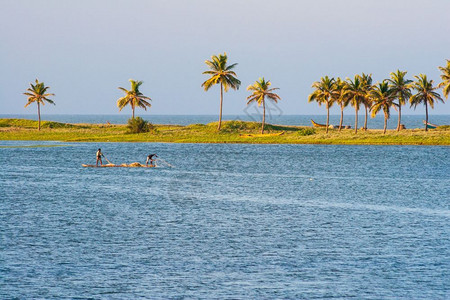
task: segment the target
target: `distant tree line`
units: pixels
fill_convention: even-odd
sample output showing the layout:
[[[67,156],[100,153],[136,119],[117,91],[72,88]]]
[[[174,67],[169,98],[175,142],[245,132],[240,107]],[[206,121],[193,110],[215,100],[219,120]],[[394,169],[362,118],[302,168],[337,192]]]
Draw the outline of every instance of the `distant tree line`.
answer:
[[[390,74],[390,78],[372,85],[372,74],[355,75],[353,79],[329,78],[328,76],[322,77],[320,81],[314,82],[312,86],[315,90],[308,96],[308,102],[315,102],[326,107],[327,113],[326,130],[328,134],[329,124],[329,110],[335,104],[340,106],[341,113],[339,127],[339,132],[343,128],[343,109],[349,105],[355,107],[355,134],[358,130],[358,113],[362,105],[365,110],[365,118],[363,130],[367,130],[368,112],[374,118],[380,111],[384,112],[384,134],[387,127],[387,121],[390,117],[391,108],[397,109],[399,115],[397,127],[397,131],[401,130],[401,109],[408,101],[410,106],[415,108],[422,103],[425,107],[426,113],[425,129],[427,132],[428,116],[428,106],[434,109],[434,104],[438,101],[445,102],[436,90],[442,87],[444,96],[448,99],[450,88],[450,60],[447,60],[447,65],[440,68],[442,81],[437,86],[423,74],[414,77],[414,81],[406,78],[407,72],[398,70]],[[237,90],[242,85],[234,70],[238,63],[227,65],[228,57],[226,53],[213,56],[204,62],[210,69],[202,73],[211,76],[201,85],[207,92],[213,85],[220,85],[220,104],[218,128],[220,132],[222,118],[223,94],[230,89]],[[271,82],[261,77],[246,89],[252,93],[247,98],[247,105],[254,102],[263,107],[261,133],[264,133],[266,99],[276,102],[282,98],[273,92],[279,88],[271,88]],[[118,88],[126,94],[117,100],[117,105],[120,111],[129,104],[132,109],[132,119],[135,119],[135,108],[139,107],[145,110],[151,106],[151,98],[144,95],[139,91],[142,81],[130,79],[131,86],[130,90],[120,87]],[[31,84],[24,94],[28,97],[26,107],[33,103],[37,103],[38,115],[38,130],[40,130],[40,106],[46,103],[56,104],[49,97],[55,95],[46,91],[50,88],[36,78],[35,84]]]
[[[353,79],[347,77],[345,81],[338,77],[338,78],[321,77],[320,81],[314,82],[312,86],[315,90],[308,97],[309,102],[315,101],[320,105],[324,105],[327,111],[326,131],[328,132],[329,126],[329,109],[334,104],[339,105],[341,113],[340,117],[339,132],[342,128],[344,108],[349,105],[353,106],[355,110],[355,134],[358,130],[358,112],[361,106],[364,106],[365,112],[365,119],[362,129],[367,131],[367,124],[368,114],[369,110],[373,119],[381,110],[384,114],[384,132],[386,134],[387,122],[390,117],[391,108],[398,110],[398,122],[396,130],[399,131],[402,129],[401,122],[401,108],[408,103],[415,109],[418,105],[423,104],[426,112],[425,131],[428,131],[428,107],[434,108],[434,104],[439,101],[444,102],[444,100],[437,91],[439,88],[443,88],[443,93],[447,100],[450,90],[450,60],[447,60],[447,65],[444,67],[440,67],[442,82],[435,86],[433,80],[428,80],[427,75],[421,74],[414,76],[414,81],[406,78],[407,72],[398,70],[391,73],[389,78],[372,85],[372,78],[371,74],[367,74],[355,75]]]

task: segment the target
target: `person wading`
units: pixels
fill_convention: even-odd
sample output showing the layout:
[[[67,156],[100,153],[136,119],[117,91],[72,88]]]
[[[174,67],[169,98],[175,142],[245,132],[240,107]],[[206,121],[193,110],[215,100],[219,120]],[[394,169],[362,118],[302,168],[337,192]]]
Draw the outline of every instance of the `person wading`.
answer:
[[[102,153],[100,148],[99,148],[96,154],[96,165],[98,168],[98,162],[100,162],[100,165],[104,165],[102,163],[102,157],[104,157],[103,153]]]
[[[147,156],[146,165],[148,167],[149,160],[150,162],[150,166],[154,166],[153,162],[155,161],[154,157],[158,157],[157,154],[151,154]]]

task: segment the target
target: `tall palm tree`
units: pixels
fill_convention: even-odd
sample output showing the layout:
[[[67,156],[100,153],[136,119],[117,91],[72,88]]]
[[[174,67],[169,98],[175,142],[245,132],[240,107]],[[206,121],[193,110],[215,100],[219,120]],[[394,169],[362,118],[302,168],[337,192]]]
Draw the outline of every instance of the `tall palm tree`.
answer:
[[[399,104],[394,103],[395,95],[391,89],[387,81],[382,81],[384,82],[376,84],[373,89],[370,93],[370,95],[372,102],[371,115],[373,119],[379,111],[383,110],[384,114],[384,129],[383,134],[386,134],[387,122],[390,116],[390,108]]]
[[[53,96],[55,95],[52,93],[47,93],[47,90],[51,87],[45,86],[44,82],[40,82],[36,78],[34,86],[31,82],[30,84],[30,88],[28,88],[24,95],[28,96],[27,100],[28,100],[27,104],[24,106],[26,107],[35,102],[37,103],[38,113],[38,130],[40,131],[41,125],[40,127],[41,122],[40,111],[40,104],[45,105],[45,102],[47,102],[55,105],[54,101],[48,98],[48,97]]]
[[[268,79],[266,82],[264,78],[265,77],[261,78],[252,85],[249,85],[247,88],[248,91],[252,91],[251,95],[247,97],[247,105],[255,101],[258,103],[258,106],[263,106],[263,116],[262,121],[261,134],[265,133],[264,132],[265,120],[265,99],[266,97],[271,100],[277,103],[278,100],[281,100],[280,96],[272,92],[280,88],[270,88],[271,83]]]
[[[364,86],[364,84],[360,76],[359,75],[355,75],[354,80],[347,78],[347,87],[345,92],[344,95],[348,96],[350,104],[355,108],[355,134],[357,133],[358,127],[358,112],[361,104],[364,103],[366,95],[366,90]]]
[[[433,80],[428,81],[427,76],[423,74],[419,74],[419,76],[413,76],[417,79],[412,84],[412,88],[418,92],[413,94],[410,99],[410,105],[416,108],[419,104],[423,103],[425,106],[426,114],[426,118],[425,131],[429,130],[428,129],[428,104],[432,108],[434,108],[434,103],[439,100],[439,101],[444,102],[444,101],[438,93],[434,91],[438,88],[433,86]]]
[[[117,87],[125,93],[125,96],[118,99],[117,104],[120,112],[125,106],[130,105],[132,109],[132,117],[134,120],[135,114],[135,108],[140,107],[147,111],[147,107],[151,107],[151,104],[147,101],[152,99],[146,96],[145,96],[139,91],[139,87],[143,84],[143,81],[134,80],[129,78],[131,84],[131,88],[132,89],[128,90],[122,87]]]
[[[220,83],[220,108],[218,130],[220,130],[221,126],[222,117],[223,95],[223,91],[227,92],[231,88],[235,90],[239,89],[241,82],[236,78],[237,76],[233,70],[237,64],[237,63],[227,66],[227,57],[226,53],[217,55],[213,55],[210,60],[206,60],[205,63],[211,69],[202,73],[212,76],[202,84],[202,86],[206,92],[214,85]]]
[[[313,83],[312,86],[315,89],[313,93],[308,96],[308,102],[316,101],[319,105],[326,104],[327,114],[326,129],[326,133],[328,133],[329,125],[329,110],[333,103],[333,101],[336,97],[335,96],[336,90],[335,92],[334,85],[335,81],[334,78],[330,78],[327,76],[321,78],[321,80]]]
[[[367,130],[368,112],[368,111],[372,104],[371,103],[370,93],[373,87],[372,84],[372,75],[370,74],[366,74],[362,73],[361,78],[361,80],[363,84],[363,88],[365,92],[364,98],[362,103],[364,104],[365,110],[365,116],[364,127],[363,125],[364,130]]]
[[[334,85],[335,95],[336,97],[334,101],[335,102],[340,106],[341,111],[339,127],[339,131],[341,131],[342,127],[343,119],[343,113],[344,109],[349,103],[350,98],[345,94],[346,92],[347,86],[347,82],[338,77],[335,81],[335,87]]]
[[[442,82],[437,86],[442,88],[444,96],[445,96],[447,100],[450,92],[450,60],[447,60],[447,66],[445,67],[439,67],[439,70],[443,73],[440,76],[442,80]]]
[[[400,131],[401,123],[401,109],[402,105],[405,105],[407,100],[411,97],[411,89],[410,85],[412,82],[412,80],[405,79],[407,72],[398,70],[395,73],[393,72],[390,73],[390,79],[386,79],[389,83],[389,88],[392,92],[395,98],[398,101],[396,106],[398,107],[398,118],[397,131]]]

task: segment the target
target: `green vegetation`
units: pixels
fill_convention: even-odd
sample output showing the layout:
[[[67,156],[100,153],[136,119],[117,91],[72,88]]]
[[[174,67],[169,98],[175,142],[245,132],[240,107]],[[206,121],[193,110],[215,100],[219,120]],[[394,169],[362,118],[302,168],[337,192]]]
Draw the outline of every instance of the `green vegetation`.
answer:
[[[386,131],[387,121],[390,116],[390,108],[393,107],[398,110],[399,116],[398,118],[397,131],[402,130],[401,117],[401,107],[409,101],[410,106],[415,108],[420,104],[424,104],[426,113],[425,130],[428,131],[428,106],[434,109],[434,104],[438,101],[445,102],[437,90],[442,87],[444,96],[448,99],[448,95],[450,91],[450,60],[447,60],[447,67],[438,67],[442,73],[441,77],[442,81],[435,87],[432,80],[428,80],[426,75],[422,74],[415,76],[416,81],[406,79],[407,72],[398,70],[390,73],[390,78],[382,80],[381,83],[372,84],[372,78],[371,74],[355,75],[353,80],[347,77],[345,81],[339,78],[335,79],[327,76],[321,78],[321,81],[314,82],[312,86],[315,90],[308,96],[308,102],[316,101],[319,105],[326,104],[327,114],[326,130],[328,133],[329,121],[329,108],[335,103],[339,104],[341,108],[341,118],[339,128],[342,129],[343,109],[350,103],[355,109],[355,133],[358,133],[358,112],[361,105],[365,106],[365,118],[363,130],[367,130],[367,126],[368,112],[371,111],[372,118],[382,110],[385,115],[385,122],[384,131]],[[414,89],[415,94],[411,93]]]
[[[450,60],[447,60],[447,65],[444,67],[439,67],[439,69],[442,73],[441,76],[442,82],[437,86],[443,89],[443,93],[447,100],[450,92]]]
[[[365,91],[364,84],[360,76],[359,75],[355,75],[354,80],[347,78],[345,87],[344,88],[345,90],[344,95],[345,97],[349,97],[349,102],[355,109],[355,126],[354,128],[356,134],[358,130],[358,113],[360,106],[363,102],[365,98]]]
[[[396,73],[392,72],[390,74],[390,79],[386,79],[389,83],[389,88],[392,94],[397,101],[396,106],[398,109],[398,118],[397,131],[401,131],[401,107],[406,104],[407,100],[412,96],[410,85],[412,82],[412,80],[405,79],[407,72],[398,70]]]
[[[32,128],[36,128],[38,121],[31,120],[25,119],[0,119],[0,127],[11,127],[28,128],[26,129]],[[41,128],[88,128],[88,125],[76,125],[65,123],[56,122],[50,121],[41,121]]]
[[[47,93],[47,90],[51,87],[46,87],[44,83],[45,82],[39,82],[37,78],[35,81],[36,84],[34,86],[31,82],[30,84],[30,88],[28,88],[24,95],[28,96],[27,100],[28,100],[27,104],[24,106],[26,107],[33,103],[37,103],[38,115],[38,130],[42,129],[41,128],[40,105],[45,105],[45,102],[53,104],[55,104],[54,101],[48,98],[49,96],[53,96],[55,95],[51,93]]]
[[[266,134],[260,134],[261,123],[257,122],[229,121],[223,122],[222,131],[217,131],[217,121],[206,125],[200,124],[194,124],[186,126],[170,125],[154,125],[155,130],[145,133],[129,134],[127,125],[71,124],[56,123],[59,125],[52,128],[46,127],[40,131],[36,130],[37,121],[13,119],[0,119],[0,140],[47,140],[71,142],[163,142],[186,143],[243,143],[266,144],[364,144],[387,145],[450,145],[450,126],[441,126],[428,132],[418,129],[411,129],[399,131],[390,130],[384,135],[382,130],[369,130],[356,135],[349,129],[344,129],[340,132],[336,129],[330,129],[327,135],[325,128],[317,128],[266,124],[265,128]]]
[[[350,96],[349,98],[346,94],[346,82],[342,80],[338,77],[335,82],[335,94],[334,92],[335,101],[340,107],[340,113],[341,111],[340,118],[339,127],[339,131],[341,131],[343,122],[343,116],[344,108],[347,107],[350,101]]]
[[[313,128],[299,128],[298,131],[298,135],[303,136],[307,136],[312,135],[316,133],[316,130]]]
[[[129,133],[143,133],[148,132],[154,128],[154,126],[150,123],[149,122],[144,120],[140,117],[135,117],[137,118],[130,118],[128,121],[127,128],[129,129]]]
[[[370,99],[372,99],[372,105],[371,109],[373,119],[377,113],[383,110],[384,114],[384,127],[383,134],[385,134],[387,129],[387,121],[390,116],[390,108],[397,105],[393,102],[394,100],[394,96],[390,89],[387,81],[382,81],[384,82],[378,84],[374,86],[370,93]]]
[[[349,104],[355,108],[355,134],[358,133],[358,112],[362,104],[365,108],[365,118],[363,130],[367,130],[368,111],[374,118],[378,112],[383,111],[385,118],[383,134],[387,131],[387,121],[390,117],[390,108],[394,107],[399,112],[397,131],[405,127],[401,123],[401,107],[409,101],[410,106],[415,108],[420,104],[424,103],[426,112],[425,131],[430,127],[436,127],[428,124],[428,106],[434,109],[434,103],[438,101],[445,102],[437,90],[442,87],[443,94],[447,100],[450,90],[450,59],[445,67],[438,67],[441,72],[442,81],[435,87],[432,80],[428,80],[426,75],[415,76],[416,81],[405,79],[407,71],[390,72],[390,79],[385,79],[380,83],[372,84],[372,74],[355,75],[353,80],[347,77],[346,80],[336,79],[325,76],[319,81],[313,83],[314,92],[308,96],[308,102],[316,101],[319,105],[325,104],[327,112],[326,125],[318,124],[313,122],[315,126],[323,128],[327,134],[330,128],[335,128],[329,125],[329,109],[335,103],[340,106],[341,113],[339,125],[339,133],[342,129],[344,108]],[[237,90],[241,83],[233,69],[238,63],[228,65],[226,53],[212,56],[210,60],[204,61],[210,69],[202,73],[211,76],[201,86],[207,91],[216,84],[220,84],[220,110],[217,131],[221,131],[222,123],[223,91],[227,92],[230,88]],[[128,123],[129,133],[145,133],[150,131],[156,137],[159,129],[139,118],[135,118],[135,108],[140,107],[145,110],[152,105],[146,100],[152,100],[140,92],[139,88],[144,82],[130,79],[131,90],[119,87],[126,95],[116,100],[120,111],[129,104],[132,109],[132,118]],[[263,115],[261,125],[261,134],[264,134],[265,127],[265,97],[275,102],[281,99],[274,91],[279,88],[270,88],[271,82],[261,78],[246,89],[253,92],[247,99],[247,105],[254,101],[263,106]],[[41,128],[40,104],[55,103],[46,97],[55,95],[46,92],[50,89],[36,79],[36,84],[27,89],[28,102],[25,107],[36,101],[38,110],[38,132]],[[6,123],[0,123],[0,127],[7,127],[28,128],[29,124],[26,120],[10,120]],[[75,125],[52,122],[46,122],[42,128],[74,128]],[[232,122],[227,124],[225,132],[234,132],[243,128],[233,128],[233,126],[243,127]],[[183,128],[197,130],[204,129],[202,125],[194,124]],[[297,134],[297,136],[308,136],[316,134],[306,130],[304,134]],[[85,125],[84,129],[91,128],[98,125]],[[300,132],[302,128],[298,127],[296,131]],[[76,129],[82,129],[79,124]],[[419,140],[411,143],[421,143]],[[413,95],[412,90],[417,91]]]
[[[325,104],[327,112],[326,127],[326,133],[328,133],[329,125],[329,110],[332,105],[335,101],[337,93],[336,86],[334,78],[330,78],[327,76],[321,78],[321,80],[313,83],[312,87],[315,89],[313,93],[308,96],[308,102],[316,101],[319,105]]]
[[[151,107],[151,104],[147,100],[151,100],[149,97],[145,96],[139,91],[139,87],[143,84],[143,81],[139,81],[130,79],[131,87],[130,91],[122,87],[118,87],[125,93],[125,96],[118,99],[117,104],[120,112],[125,106],[130,105],[132,109],[132,117],[134,120],[135,114],[135,108],[140,107],[147,111],[147,107]]]
[[[207,60],[206,59],[205,64],[211,69],[202,73],[210,76],[210,78],[203,83],[202,86],[206,92],[213,86],[220,83],[220,110],[219,115],[218,130],[221,130],[222,118],[223,95],[223,91],[227,92],[231,88],[235,90],[238,89],[241,83],[236,77],[237,77],[236,73],[233,70],[237,63],[227,66],[227,56],[225,52],[223,55],[219,54],[219,56],[214,55],[211,57],[211,61]]]
[[[411,87],[417,91],[417,93],[411,96],[410,101],[411,106],[418,107],[416,106],[423,103],[425,105],[426,113],[426,118],[425,131],[429,130],[428,129],[428,104],[432,108],[434,108],[434,103],[439,100],[444,102],[440,95],[434,90],[438,89],[433,86],[433,80],[428,80],[426,75],[422,74],[415,76],[416,80]]]
[[[370,74],[366,74],[362,73],[361,78],[362,79],[364,95],[362,103],[364,104],[365,110],[365,119],[364,123],[363,130],[367,130],[368,112],[369,108],[371,108],[373,100],[370,95],[371,91],[375,88],[372,84],[372,75]]]
[[[247,106],[254,101],[258,103],[258,106],[263,106],[263,115],[261,129],[261,134],[265,133],[264,132],[265,120],[266,109],[265,111],[265,99],[266,97],[271,100],[277,103],[277,101],[281,99],[280,96],[273,92],[274,90],[278,90],[278,88],[269,88],[272,82],[268,81],[265,81],[264,77],[261,78],[252,85],[248,86],[247,89],[248,91],[252,91],[251,95],[247,97]]]

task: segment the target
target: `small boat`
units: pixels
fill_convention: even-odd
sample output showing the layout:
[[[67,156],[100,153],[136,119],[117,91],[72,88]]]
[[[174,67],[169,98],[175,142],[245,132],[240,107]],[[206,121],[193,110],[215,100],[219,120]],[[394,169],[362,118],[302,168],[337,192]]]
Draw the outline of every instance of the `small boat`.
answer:
[[[100,167],[104,168],[115,167],[125,167],[134,168],[139,167],[146,168],[150,168],[157,167],[154,165],[150,165],[146,166],[145,164],[141,164],[137,162],[129,164],[122,164],[118,165],[114,164],[105,164],[97,166],[97,165],[86,164],[82,164],[83,167],[95,167],[93,168]]]
[[[314,127],[325,128],[327,127],[326,124],[321,124],[317,123],[313,120],[311,119],[312,124]]]
[[[428,122],[428,123],[424,120],[423,119],[423,124],[425,124],[427,128],[432,129],[434,129],[438,127],[438,125],[433,124]]]
[[[321,124],[317,123],[313,120],[311,118],[311,121],[314,127],[323,128],[327,128],[326,124]],[[331,125],[331,123],[328,127],[328,128],[332,129],[337,128],[339,128],[339,125]],[[351,126],[347,125],[342,125],[342,128],[345,129],[351,129]]]
[[[327,127],[326,124],[321,124],[314,122],[311,118],[311,121],[314,127],[322,128],[326,128]],[[340,126],[335,126],[330,124],[329,126],[328,124],[328,128],[333,129],[337,127],[338,127]]]
[[[325,124],[320,124],[313,121],[315,120],[311,119],[311,123],[313,123],[313,126],[316,127],[323,128],[327,128],[327,125]],[[337,128],[339,128],[339,125],[330,125],[332,124],[328,125],[328,128],[332,129]],[[342,128],[346,129],[350,129],[353,127],[349,125],[342,125]]]

